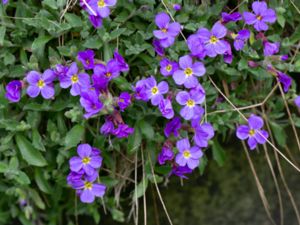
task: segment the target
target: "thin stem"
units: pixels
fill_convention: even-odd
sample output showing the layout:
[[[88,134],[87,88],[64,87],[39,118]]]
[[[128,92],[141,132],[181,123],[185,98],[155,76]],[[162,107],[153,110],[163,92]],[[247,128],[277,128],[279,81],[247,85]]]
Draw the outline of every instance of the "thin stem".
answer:
[[[146,196],[146,192],[145,187],[146,189],[145,180],[145,174],[144,161],[144,157],[143,148],[141,148],[142,165],[142,172],[143,174],[142,181],[144,193],[143,198],[144,218],[144,225],[147,225],[147,211]]]

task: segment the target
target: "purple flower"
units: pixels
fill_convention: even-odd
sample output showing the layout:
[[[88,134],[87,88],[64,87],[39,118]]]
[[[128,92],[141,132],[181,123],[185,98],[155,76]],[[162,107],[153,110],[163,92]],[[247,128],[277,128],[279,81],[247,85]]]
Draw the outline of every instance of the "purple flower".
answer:
[[[181,5],[179,4],[173,4],[173,9],[176,11],[180,11],[181,9]]]
[[[101,156],[92,154],[92,147],[88,144],[80,144],[77,148],[77,152],[79,156],[75,156],[71,158],[69,162],[71,171],[76,172],[80,172],[78,171],[83,170],[88,176],[92,176],[96,171],[96,169],[100,168],[102,164],[102,158]]]
[[[162,99],[159,104],[158,106],[160,111],[165,118],[170,119],[174,117],[174,113],[171,101],[169,100],[171,99]]]
[[[202,147],[208,147],[208,142],[214,135],[214,131],[213,126],[209,123],[204,123],[202,124],[197,124],[199,125],[194,128],[195,129],[195,133],[194,140],[197,146]]]
[[[185,106],[180,110],[180,114],[184,119],[188,120],[192,119],[199,114],[202,110],[201,106],[198,106],[198,104],[200,104],[204,101],[205,97],[205,94],[202,93],[198,90],[191,90],[190,93],[183,91],[179,92],[176,97],[176,100],[180,105]]]
[[[152,44],[156,53],[160,56],[164,56],[165,52],[164,53],[164,49],[161,45],[159,40],[158,39],[154,39]]]
[[[107,65],[99,64],[95,65],[94,70],[94,75],[95,73],[98,77],[99,76],[106,78],[109,81],[114,78],[118,77],[120,72],[120,70],[118,64],[115,60],[112,60],[108,61]]]
[[[224,62],[228,64],[231,64],[233,60],[233,56],[230,44],[227,42],[226,43],[228,47],[227,46],[227,51],[224,53],[223,58],[224,58]]]
[[[164,76],[169,76],[173,75],[173,74],[178,68],[178,64],[179,63],[175,62],[168,60],[170,59],[164,58],[160,61],[160,73]]]
[[[174,165],[172,168],[172,170],[170,174],[171,175],[173,174],[181,178],[187,179],[187,176],[186,178],[185,174],[189,174],[192,173],[193,170],[191,169],[187,166],[182,167],[177,165]]]
[[[102,16],[100,17],[105,18],[109,16],[110,12],[110,7],[114,6],[116,4],[117,0],[91,0],[89,3],[90,6],[98,16]],[[94,15],[95,16],[93,12],[87,8],[87,12],[88,11],[90,15]]]
[[[162,149],[162,150],[158,156],[158,161],[160,165],[164,165],[166,162],[167,161],[171,161],[174,157],[174,152],[172,151],[173,150],[167,147],[165,145]]]
[[[125,60],[122,56],[122,55],[119,54],[117,50],[114,53],[114,59],[117,63],[120,71],[125,72],[129,71],[129,67]]]
[[[179,117],[174,117],[172,120],[167,123],[165,128],[164,131],[165,136],[168,137],[173,133],[175,137],[178,137],[179,135],[178,131],[180,130],[181,126],[181,122]]]
[[[202,62],[197,62],[193,63],[193,59],[188,55],[182,57],[181,57],[180,56],[179,63],[180,69],[174,72],[173,77],[174,80],[176,84],[180,85],[185,84],[183,85],[187,88],[192,88],[198,85],[199,83],[197,78],[195,77],[202,76],[205,74],[206,70]]]
[[[233,36],[234,42],[234,48],[238,51],[243,49],[245,44],[249,38],[250,36],[250,31],[246,29],[242,29],[244,30],[240,30],[237,34],[231,34],[232,38]]]
[[[280,60],[284,61],[288,60],[289,56],[286,54],[287,55],[282,55],[280,58]]]
[[[147,98],[152,100],[151,101],[152,105],[158,105],[163,98],[163,94],[167,93],[169,89],[168,83],[165,81],[163,81],[158,84],[157,83],[154,77],[151,77],[145,80],[147,81],[145,82],[146,88]]]
[[[223,11],[221,15],[222,17],[222,23],[227,23],[232,21],[235,22],[241,20],[242,20],[242,16],[239,12],[235,12],[231,14],[229,14],[224,12]]]
[[[200,148],[196,146],[192,147],[191,148],[190,143],[188,139],[186,138],[178,141],[177,142],[176,146],[179,151],[175,159],[176,163],[180,166],[186,166],[186,165],[191,169],[193,170],[194,169],[199,165],[200,161],[200,159],[203,155],[203,153]]]
[[[93,69],[94,67],[94,58],[95,54],[93,50],[91,50],[89,49],[84,51],[78,52],[77,58],[83,65],[85,70],[86,69]]]
[[[58,63],[55,67],[54,72],[56,76],[57,76],[59,80],[64,77],[65,77],[67,72],[69,68],[66,66],[59,64]]]
[[[100,28],[102,25],[102,18],[101,16],[97,16],[91,15],[90,14],[89,19],[94,28]]]
[[[18,80],[14,80],[10,82],[6,85],[6,90],[5,97],[11,102],[19,102],[21,97],[22,83],[22,82]]]
[[[262,144],[264,144],[265,143],[267,138],[268,138],[268,132],[260,129],[263,127],[264,123],[262,118],[253,114],[249,117],[248,121],[248,125],[242,125],[237,128],[236,133],[237,137],[242,140],[248,139],[248,146],[249,146],[251,150],[255,149],[257,145],[257,143]]]
[[[102,107],[103,109],[103,105],[102,102],[99,100],[99,96],[95,90],[89,90],[87,91],[81,92],[80,96],[80,102],[81,106],[85,109],[86,112],[84,116],[87,119],[101,111]]]
[[[300,96],[297,96],[294,100],[295,105],[299,108],[300,108]]]
[[[197,34],[204,44],[204,47],[206,51],[206,54],[210,57],[215,57],[219,54],[223,54],[228,50],[228,46],[225,41],[221,39],[226,36],[227,31],[226,27],[221,24],[220,22],[216,22],[212,28],[211,32],[208,29],[204,28],[200,28],[197,32]]]
[[[83,176],[83,179],[81,179],[73,181],[72,186],[73,188],[77,190],[77,192],[80,196],[80,198],[81,202],[86,203],[92,203],[95,199],[95,197],[103,197],[103,194],[104,196],[106,190],[106,186],[102,184],[100,184],[94,183],[97,178],[97,176]]]
[[[8,3],[8,0],[2,0],[2,4],[4,4],[4,5]]]
[[[143,79],[138,81],[136,84],[136,85],[133,89],[135,93],[134,97],[138,100],[147,101],[149,100],[147,94],[146,81],[151,78],[146,78],[148,79]]]
[[[156,38],[159,39],[160,43],[161,46],[165,48],[169,47],[170,46],[174,43],[176,37],[179,33],[181,29],[181,28],[180,24],[176,22],[170,23],[170,18],[168,14],[164,12],[160,12],[162,13],[157,14],[155,18],[155,22],[156,24],[159,28],[159,30],[154,30],[153,33]]]
[[[27,74],[26,79],[29,84],[29,86],[27,89],[27,93],[30,97],[34,98],[38,96],[40,92],[42,96],[42,97],[46,99],[49,99],[53,97],[55,93],[54,87],[53,83],[52,83],[55,78],[55,74],[51,69],[47,69],[43,74],[41,74],[35,71],[32,71]]]
[[[121,111],[124,111],[131,103],[131,95],[127,92],[122,92],[119,97],[118,99],[118,103],[117,101],[119,107]]]
[[[134,128],[129,127],[127,124],[119,124],[118,126],[113,132],[114,135],[119,138],[126,138],[131,134],[134,132]]]
[[[271,56],[279,52],[280,44],[279,42],[272,43],[267,41],[265,41],[263,42],[264,52],[264,56]]]
[[[75,183],[82,178],[84,174],[84,172],[85,171],[81,170],[77,172],[74,172],[72,171],[68,174],[67,179],[67,183],[69,186],[73,186],[77,184]]]
[[[200,36],[197,34],[193,34],[189,36],[187,40],[187,44],[192,56],[198,57],[199,59],[203,59],[206,55],[206,53],[204,43]]]
[[[104,91],[105,92],[107,90],[109,81],[107,78],[97,74],[93,74],[92,77],[93,83],[93,87],[100,92]]]
[[[286,74],[281,72],[277,72],[277,76],[279,81],[283,86],[284,92],[288,92],[289,89],[292,83],[292,78],[290,77]]]
[[[88,89],[90,86],[90,78],[88,74],[84,73],[77,73],[79,72],[76,62],[72,63],[66,74],[66,76],[61,78],[60,81],[60,86],[63,88],[67,88],[71,86],[71,90],[70,92],[72,96],[76,96],[80,94],[82,90]]]
[[[276,14],[274,10],[272,9],[268,9],[267,6],[266,2],[262,1],[263,2],[256,1],[252,3],[252,8],[254,12],[255,13],[245,12],[243,13],[244,19],[246,24],[253,25],[254,25],[254,28],[258,31],[264,31],[268,30],[268,25],[265,23],[274,23],[276,20]]]
[[[112,121],[108,118],[106,118],[105,123],[101,126],[100,131],[101,134],[106,135],[112,134],[114,130],[114,125]]]

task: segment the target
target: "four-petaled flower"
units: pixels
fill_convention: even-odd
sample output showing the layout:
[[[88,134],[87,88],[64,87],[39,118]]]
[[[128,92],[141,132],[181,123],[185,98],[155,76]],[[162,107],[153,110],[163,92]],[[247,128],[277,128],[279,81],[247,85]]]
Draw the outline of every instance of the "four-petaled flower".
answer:
[[[145,82],[147,98],[152,100],[151,101],[152,105],[158,105],[163,98],[163,94],[167,93],[169,89],[168,83],[165,81],[161,81],[158,85],[154,77],[151,77],[145,80],[147,81]]]
[[[178,68],[178,64],[179,63],[175,62],[168,60],[170,59],[164,58],[160,61],[160,73],[164,76],[169,76],[173,75],[173,74]]]
[[[89,118],[94,115],[98,113],[103,107],[103,105],[99,98],[99,94],[94,90],[93,89],[91,90],[85,91],[80,94],[80,100],[81,106],[85,109],[86,113],[84,115],[85,118]]]
[[[85,69],[93,69],[94,67],[94,58],[95,54],[93,50],[88,49],[88,50],[78,52],[78,54],[77,58],[83,65]]]
[[[107,64],[108,65],[100,64],[95,65],[94,70],[94,74],[95,76],[99,76],[106,79],[106,80],[110,81],[110,80],[119,76],[120,72],[118,62],[114,60],[109,60]]]
[[[87,11],[88,11],[90,15],[97,16],[93,14],[95,13],[103,18],[105,18],[109,16],[110,12],[110,7],[114,6],[116,4],[117,0],[91,0],[89,3],[90,7],[93,9],[94,13],[89,9],[87,7]]]
[[[232,33],[231,35],[234,40],[234,48],[238,51],[243,49],[246,41],[249,39],[250,35],[250,31],[246,29],[242,29],[244,30],[240,30],[237,34]]]

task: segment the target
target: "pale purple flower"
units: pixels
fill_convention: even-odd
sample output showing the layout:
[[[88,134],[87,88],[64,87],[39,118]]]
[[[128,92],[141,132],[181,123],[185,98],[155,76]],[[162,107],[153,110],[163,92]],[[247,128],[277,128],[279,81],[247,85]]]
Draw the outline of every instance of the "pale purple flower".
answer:
[[[86,119],[100,112],[103,107],[103,105],[99,98],[99,94],[94,90],[93,89],[91,90],[81,92],[80,97],[80,102],[81,106],[85,109],[86,113],[85,112],[84,116]]]
[[[4,5],[8,3],[9,0],[2,0],[2,4],[4,4]]]
[[[162,116],[168,119],[170,119],[174,117],[174,111],[172,106],[172,102],[167,98],[168,99],[163,99],[160,101],[158,106],[160,111],[162,114]]]
[[[200,59],[202,59],[206,56],[206,52],[204,42],[201,38],[201,36],[197,34],[193,34],[189,36],[187,40],[187,44],[192,56],[197,57]]]
[[[169,47],[170,46],[174,43],[176,37],[179,33],[181,29],[181,28],[180,24],[176,22],[170,23],[170,18],[168,14],[164,12],[160,12],[162,13],[157,14],[155,18],[155,22],[156,24],[159,28],[159,30],[154,30],[153,33],[156,38],[159,39],[160,43],[161,46],[165,48]]]
[[[121,111],[124,111],[131,103],[131,95],[127,92],[122,92],[118,98],[117,103]]]
[[[42,74],[39,73],[35,71],[32,71],[27,74],[26,79],[29,84],[28,88],[27,89],[27,93],[30,97],[34,98],[38,96],[41,92],[42,97],[46,99],[49,99],[53,97],[55,93],[53,82],[54,78],[56,77],[54,72],[50,69],[48,69]]]
[[[177,11],[181,10],[181,5],[179,4],[173,4],[173,8],[176,12]]]
[[[64,77],[65,77],[69,68],[66,66],[59,64],[57,64],[54,69],[54,72],[57,77],[59,80]]]
[[[178,68],[178,63],[173,61],[168,60],[170,59],[164,58],[160,61],[160,73],[164,76],[169,76],[173,75],[173,74]]]
[[[294,100],[295,105],[299,108],[300,108],[300,96],[297,96]]]
[[[143,79],[138,81],[133,89],[135,93],[134,95],[135,99],[144,101],[148,101],[149,99],[147,93],[147,89],[146,84],[148,79],[151,79],[149,78],[145,79]]]
[[[233,36],[234,42],[234,48],[238,51],[242,50],[243,49],[245,44],[249,38],[250,36],[250,31],[246,29],[242,29],[244,30],[240,30],[237,34],[231,34],[232,38]]]
[[[22,82],[18,80],[14,80],[10,82],[6,85],[6,90],[5,97],[11,102],[19,102],[21,98],[22,84]]]
[[[193,59],[188,55],[185,56],[181,57],[180,56],[179,63],[180,69],[174,72],[173,77],[174,80],[176,84],[181,85],[183,84],[186,88],[192,88],[198,85],[199,83],[197,77],[202,76],[205,74],[206,70],[202,62],[197,62],[193,63]]]
[[[165,128],[164,131],[165,136],[168,137],[173,133],[175,137],[178,137],[179,135],[179,131],[181,127],[181,121],[179,117],[174,117],[172,120],[167,123]]]
[[[93,9],[94,13],[89,9],[87,7],[87,11],[88,11],[90,15],[97,16],[93,14],[95,13],[103,18],[105,18],[109,16],[110,14],[110,7],[114,6],[116,4],[117,0],[90,0],[89,3],[90,7]]]
[[[263,42],[264,52],[264,56],[271,56],[278,53],[279,52],[280,44],[279,42],[272,43],[267,41],[265,41]]]
[[[258,143],[260,144],[264,144],[269,135],[267,131],[260,129],[263,127],[264,123],[262,118],[253,114],[249,117],[248,121],[248,125],[242,125],[237,128],[236,133],[237,137],[242,140],[244,140],[248,139],[247,143],[251,150],[255,149]]]
[[[196,145],[200,147],[208,147],[208,141],[213,138],[214,134],[214,130],[212,125],[209,123],[202,123],[195,127],[194,128],[195,132],[194,139]]]
[[[88,144],[80,144],[77,148],[77,152],[79,156],[75,156],[71,158],[69,162],[71,171],[76,172],[80,172],[78,171],[83,170],[88,176],[92,176],[96,171],[96,169],[100,168],[102,164],[102,158],[101,156],[92,154],[92,147]]]
[[[246,24],[253,25],[254,25],[254,28],[258,31],[264,31],[268,30],[268,26],[267,23],[274,23],[276,20],[276,12],[272,9],[267,8],[267,6],[266,2],[262,1],[261,2],[257,1],[256,1],[252,3],[252,8],[254,12],[255,13],[245,12],[243,13],[244,19]]]
[[[110,118],[106,118],[105,121],[105,123],[101,126],[100,131],[101,134],[106,135],[112,134],[114,130],[114,125],[111,119]]]
[[[221,17],[222,15],[222,23],[234,22],[241,20],[242,20],[242,16],[239,12],[235,12],[230,14],[228,13],[222,12]]]
[[[227,46],[227,51],[223,54],[224,62],[228,64],[231,64],[233,60],[233,56],[230,44],[227,42],[226,41],[228,48]]]
[[[119,124],[118,126],[113,132],[114,135],[119,138],[126,138],[134,132],[134,128],[129,127],[127,124]]]
[[[93,50],[88,49],[88,50],[78,52],[77,58],[83,65],[85,70],[86,69],[93,69],[94,67],[94,60],[95,54]]]
[[[164,146],[158,156],[158,161],[160,165],[164,165],[166,162],[167,161],[171,161],[174,157],[174,152],[168,147]]]
[[[200,28],[197,32],[197,34],[204,44],[204,46],[206,53],[209,57],[215,57],[219,54],[223,54],[228,50],[228,46],[225,41],[221,39],[226,36],[227,31],[226,27],[221,24],[220,22],[216,22],[212,28],[211,32],[208,29],[204,28]]]
[[[71,90],[70,92],[72,96],[76,96],[80,94],[81,92],[82,91],[87,89],[90,88],[90,78],[88,74],[84,73],[79,73],[79,72],[76,62],[72,63],[65,76],[60,79],[60,86],[63,88],[69,88],[71,85]]]
[[[191,147],[190,144],[189,140],[186,138],[178,141],[177,142],[176,146],[179,151],[175,159],[176,163],[180,166],[186,166],[186,165],[191,169],[193,170],[194,169],[199,165],[200,161],[200,159],[203,155],[203,153],[199,147],[195,146]]]
[[[151,101],[152,105],[158,105],[163,98],[163,94],[167,93],[169,89],[168,83],[165,81],[161,81],[158,85],[154,77],[149,77],[151,78],[146,79],[146,84],[145,82],[146,88],[147,98],[152,100]]]
[[[277,72],[277,76],[279,81],[283,86],[284,92],[288,92],[289,89],[292,83],[292,78],[290,77],[286,74],[281,72]]]

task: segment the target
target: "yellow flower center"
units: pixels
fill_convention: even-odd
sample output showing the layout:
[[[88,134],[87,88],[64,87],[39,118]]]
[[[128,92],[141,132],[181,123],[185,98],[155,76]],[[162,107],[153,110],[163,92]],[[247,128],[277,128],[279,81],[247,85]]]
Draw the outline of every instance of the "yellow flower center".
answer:
[[[155,95],[160,91],[158,89],[157,86],[154,86],[151,90],[152,94]]]
[[[113,75],[109,72],[108,72],[104,75],[108,78],[112,76]]]
[[[105,4],[104,0],[99,0],[97,4],[98,4],[98,7],[105,7],[106,4]]]
[[[72,83],[77,83],[78,81],[78,75],[76,74],[72,76],[71,79]]]
[[[190,107],[194,107],[195,106],[195,102],[191,99],[189,99],[186,104],[186,105]]]
[[[45,85],[44,81],[43,80],[39,80],[37,84],[37,85],[39,88],[43,88]]]
[[[259,15],[255,18],[260,21],[261,19],[262,21],[262,16]]]
[[[161,30],[164,34],[165,32],[166,34],[167,30],[166,28],[162,28]]]
[[[231,36],[234,40],[238,35],[234,33],[232,33]]]
[[[169,64],[166,66],[166,69],[169,73],[172,69],[172,66],[173,65]]]
[[[84,164],[88,164],[91,160],[90,157],[84,157],[82,160],[83,165]]]
[[[123,103],[124,101],[124,99],[119,99],[119,102]]]
[[[185,150],[183,153],[184,158],[190,158],[191,154],[189,150]]]
[[[189,77],[190,76],[193,74],[193,70],[190,68],[186,68],[184,71],[185,75]]]
[[[213,44],[217,43],[218,42],[218,38],[216,36],[212,35],[210,38],[210,43]]]
[[[90,182],[86,181],[84,184],[84,189],[87,190],[91,190],[93,186],[94,185]]]
[[[255,130],[251,129],[250,128],[249,134],[250,136],[254,136],[255,132]]]

